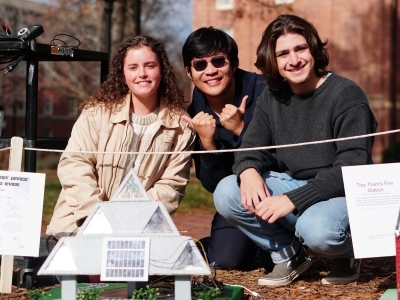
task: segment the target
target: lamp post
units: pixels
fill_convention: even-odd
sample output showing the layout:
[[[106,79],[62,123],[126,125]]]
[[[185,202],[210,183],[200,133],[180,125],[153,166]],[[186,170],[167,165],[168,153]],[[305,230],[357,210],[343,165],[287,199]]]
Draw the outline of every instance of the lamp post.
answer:
[[[136,35],[140,35],[141,33],[141,0],[136,0],[136,14],[135,23]]]
[[[111,51],[111,25],[113,6],[113,1],[115,0],[106,0],[106,5],[104,9],[105,11],[106,22],[106,26],[105,33],[106,31],[105,42],[105,52],[110,53]]]

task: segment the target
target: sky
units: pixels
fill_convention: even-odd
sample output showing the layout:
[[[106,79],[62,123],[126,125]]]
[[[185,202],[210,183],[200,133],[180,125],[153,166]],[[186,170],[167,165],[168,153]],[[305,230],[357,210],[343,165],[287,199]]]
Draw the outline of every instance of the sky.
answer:
[[[182,29],[180,32],[180,36],[184,39],[191,33],[192,29],[192,11],[193,1],[195,0],[176,0],[174,6],[175,4],[175,9],[179,10],[181,13],[178,18],[173,18],[169,21],[172,26],[177,26]]]

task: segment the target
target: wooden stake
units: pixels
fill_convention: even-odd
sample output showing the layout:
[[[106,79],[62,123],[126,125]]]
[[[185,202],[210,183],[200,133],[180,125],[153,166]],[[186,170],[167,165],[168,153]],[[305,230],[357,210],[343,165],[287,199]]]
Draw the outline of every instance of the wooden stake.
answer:
[[[12,289],[13,263],[14,261],[14,256],[10,255],[2,255],[1,265],[0,284],[0,293],[11,293]],[[20,172],[22,164],[23,138],[18,137],[11,137],[11,145],[9,165],[9,171],[13,171]]]

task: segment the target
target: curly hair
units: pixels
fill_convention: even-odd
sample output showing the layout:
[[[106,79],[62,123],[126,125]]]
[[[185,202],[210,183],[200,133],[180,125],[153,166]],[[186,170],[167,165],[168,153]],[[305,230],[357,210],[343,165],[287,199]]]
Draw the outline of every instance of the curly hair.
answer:
[[[257,49],[257,57],[255,65],[261,71],[263,75],[267,76],[268,84],[272,91],[277,91],[281,86],[284,81],[279,72],[276,60],[275,49],[278,38],[289,33],[294,33],[302,35],[306,40],[310,49],[311,54],[315,61],[315,65],[314,69],[317,76],[321,77],[328,73],[326,69],[329,63],[329,56],[326,48],[328,41],[322,42],[315,27],[307,21],[295,15],[281,15],[267,26],[262,36],[262,39]]]
[[[124,104],[125,98],[129,91],[129,89],[125,82],[124,71],[124,63],[127,53],[131,49],[137,49],[146,46],[157,55],[160,63],[162,79],[158,91],[158,96],[164,98],[170,111],[170,117],[174,114],[180,115],[183,111],[184,99],[184,92],[179,88],[177,79],[174,73],[167,54],[164,43],[160,42],[149,36],[135,36],[124,40],[114,54],[110,63],[109,72],[106,80],[101,84],[100,88],[85,101],[78,106],[78,113],[81,113],[83,109],[99,105],[103,105],[108,109],[119,109]]]

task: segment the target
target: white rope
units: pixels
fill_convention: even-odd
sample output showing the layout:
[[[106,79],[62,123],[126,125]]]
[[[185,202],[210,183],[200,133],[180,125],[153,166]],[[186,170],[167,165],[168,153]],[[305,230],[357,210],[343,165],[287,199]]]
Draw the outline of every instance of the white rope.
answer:
[[[307,142],[290,144],[282,145],[268,146],[249,148],[232,149],[216,150],[192,151],[184,151],[178,152],[184,154],[196,154],[211,153],[234,152],[245,151],[264,150],[293,147],[326,143],[333,142],[338,142],[347,140],[364,138],[395,133],[400,132],[400,128],[399,129],[381,132],[362,135],[341,138],[335,139],[331,139],[319,141]],[[116,154],[139,154],[143,153],[150,154],[175,154],[178,153],[173,151],[159,152],[99,152],[80,150],[82,151],[69,151],[52,149],[30,148],[26,147],[25,150],[35,151],[50,152],[56,152],[77,153]]]

